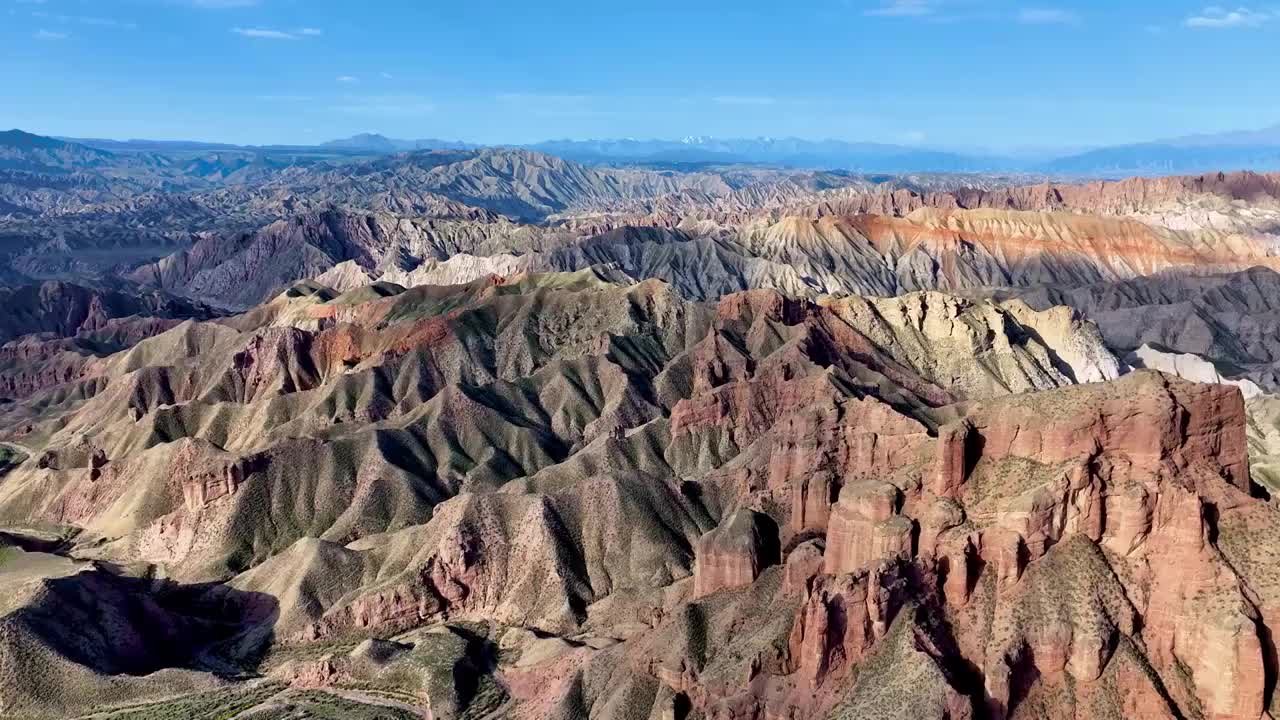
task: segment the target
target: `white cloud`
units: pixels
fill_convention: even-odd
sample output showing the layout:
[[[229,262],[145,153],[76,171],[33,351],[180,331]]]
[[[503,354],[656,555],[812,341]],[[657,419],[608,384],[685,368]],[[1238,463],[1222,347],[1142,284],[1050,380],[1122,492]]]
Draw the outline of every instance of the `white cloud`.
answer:
[[[1018,22],[1025,24],[1078,24],[1081,20],[1075,12],[1053,8],[1025,8],[1018,13]]]
[[[731,105],[762,106],[775,104],[775,98],[766,96],[752,96],[724,95],[711,98],[716,104]]]
[[[360,82],[357,77],[349,75],[344,75],[336,77],[336,82],[347,84],[352,84]]]
[[[1208,29],[1246,28],[1259,27],[1277,18],[1280,14],[1276,12],[1263,10],[1256,10],[1245,7],[1240,7],[1229,10],[1220,6],[1208,6],[1200,14],[1188,18],[1183,22],[1186,27]]]
[[[496,100],[506,103],[536,103],[559,104],[582,104],[593,100],[592,96],[586,95],[547,94],[535,93],[507,92],[495,95]]]
[[[31,16],[66,24],[73,23],[94,26],[122,29],[137,29],[137,24],[131,21],[124,21],[111,18],[50,13],[45,11],[33,11]]]
[[[258,0],[186,0],[186,3],[195,7],[207,9],[221,9],[250,7],[258,5]]]
[[[67,33],[51,31],[42,29],[34,33],[34,38],[42,40],[63,40],[69,37]]]
[[[394,78],[394,76],[390,73],[385,71],[380,73],[380,77],[384,79],[388,79],[389,80]]]
[[[291,32],[262,28],[243,28],[235,27],[230,31],[245,37],[260,39],[293,40],[299,37]]]
[[[287,40],[296,40],[303,37],[317,37],[323,34],[322,30],[315,28],[304,28],[289,31],[266,28],[247,28],[235,27],[230,31],[245,37],[260,39]]]
[[[876,0],[880,5],[863,11],[865,16],[892,18],[915,18],[933,22],[951,22],[959,19],[979,17],[977,2],[957,2],[953,0]],[[1029,7],[1019,10],[1013,17],[1019,22],[1025,24],[1060,24],[1073,25],[1082,23],[1078,13],[1068,10],[1050,7]]]
[[[863,13],[868,16],[889,17],[920,17],[935,14],[938,3],[934,0],[882,0],[880,7],[867,10]]]
[[[909,130],[901,133],[897,136],[897,141],[904,144],[912,145],[916,145],[924,143],[928,137],[925,132],[917,130]]]

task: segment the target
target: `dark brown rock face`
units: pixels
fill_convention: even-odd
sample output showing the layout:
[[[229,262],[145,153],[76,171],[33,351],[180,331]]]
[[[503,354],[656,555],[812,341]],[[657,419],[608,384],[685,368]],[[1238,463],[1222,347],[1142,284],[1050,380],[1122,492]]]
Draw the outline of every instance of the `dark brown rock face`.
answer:
[[[0,321],[0,345],[24,335],[45,333],[58,337],[88,335],[108,329],[112,321],[127,318],[204,318],[212,316],[210,310],[192,302],[160,293],[150,292],[133,294],[125,292],[97,290],[69,283],[52,281],[37,285],[28,285],[15,288],[0,288],[0,304],[6,311]]]

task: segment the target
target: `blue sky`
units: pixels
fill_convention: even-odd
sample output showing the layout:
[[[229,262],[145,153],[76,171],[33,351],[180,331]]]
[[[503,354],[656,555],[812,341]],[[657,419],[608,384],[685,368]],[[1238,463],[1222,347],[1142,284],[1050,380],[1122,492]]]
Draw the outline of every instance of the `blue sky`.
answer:
[[[1079,0],[1072,2],[997,0],[664,0],[532,1],[469,0],[0,0],[0,126],[58,135],[212,140],[245,143],[310,143],[370,130],[398,137],[433,137],[510,143],[567,137],[791,136],[893,142],[955,148],[1075,147],[1280,124],[1280,5],[1215,6],[1177,0]]]

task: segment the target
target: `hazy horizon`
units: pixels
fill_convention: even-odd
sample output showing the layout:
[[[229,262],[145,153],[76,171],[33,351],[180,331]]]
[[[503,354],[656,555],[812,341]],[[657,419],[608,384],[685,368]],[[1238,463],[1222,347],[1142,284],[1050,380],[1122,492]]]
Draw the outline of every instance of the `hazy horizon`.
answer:
[[[1138,145],[1185,141],[1200,137],[1216,137],[1219,133],[1193,133],[1178,137],[1150,137],[1112,146],[1083,144],[1050,146],[1016,146],[1008,147],[954,146],[926,143],[895,142],[861,138],[809,137],[774,135],[738,136],[688,135],[679,137],[548,137],[529,142],[483,142],[461,137],[429,137],[425,135],[398,136],[372,130],[363,131],[340,137],[306,138],[291,142],[241,143],[198,137],[172,137],[110,136],[99,134],[68,135],[42,132],[37,128],[14,127],[9,129],[36,135],[86,142],[222,145],[245,148],[293,147],[316,147],[364,137],[378,137],[395,142],[436,141],[481,147],[532,147],[556,143],[681,143],[696,144],[700,141],[712,142],[791,141],[806,143],[845,143],[851,145],[881,145],[914,150],[940,152],[978,157],[985,156],[1010,159],[1049,159],[1125,145]],[[1244,128],[1221,133],[1225,135],[1275,129],[1280,126],[1269,126],[1265,128]]]

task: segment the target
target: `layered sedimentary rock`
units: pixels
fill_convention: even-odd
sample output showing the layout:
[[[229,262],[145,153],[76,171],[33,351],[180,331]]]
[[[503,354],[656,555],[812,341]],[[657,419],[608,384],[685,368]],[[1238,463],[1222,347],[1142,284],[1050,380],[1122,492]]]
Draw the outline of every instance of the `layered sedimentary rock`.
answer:
[[[296,714],[546,718],[1216,718],[1280,716],[1273,632],[1280,610],[1274,542],[1280,534],[1280,410],[1266,393],[1277,385],[1276,177],[1246,173],[1015,187],[1003,178],[881,177],[732,167],[685,173],[592,167],[513,150],[418,152],[336,164],[312,158],[278,164],[220,152],[174,165],[153,154],[121,156],[15,133],[20,160],[46,169],[0,176],[0,285],[53,277],[79,279],[3,291],[0,373],[0,713],[9,716]],[[178,294],[245,311],[223,316]],[[1156,367],[1205,385],[1132,368]]]
[[[375,203],[302,204],[269,214],[247,234],[243,228],[198,234],[190,247],[128,272],[128,280],[238,308],[260,303],[294,282],[315,277],[342,290],[379,280],[404,284],[468,282],[488,273],[571,271],[606,265],[630,280],[662,279],[690,298],[709,299],[752,288],[778,290],[794,296],[859,293],[884,295],[931,289],[951,291],[1011,287],[1053,291],[1182,271],[1192,274],[1275,266],[1269,229],[1280,216],[1272,179],[1253,175],[1127,181],[1122,183],[959,190],[921,195],[896,187],[867,194],[859,189],[835,189],[808,202],[752,204],[735,211],[707,210],[705,203],[740,192],[722,187],[713,192],[677,191],[673,197],[695,200],[674,211],[645,208],[601,214],[609,196],[639,194],[641,203],[658,202],[651,194],[672,183],[719,184],[711,177],[637,179],[597,182],[586,168],[554,165],[535,172],[567,176],[553,187],[526,188],[520,179],[498,174],[485,187],[519,196],[497,201],[520,217],[536,206],[582,207],[551,225],[525,224],[465,205],[411,212]],[[440,174],[505,172],[506,163],[460,160],[425,170],[434,183]],[[403,177],[388,173],[413,209],[421,189],[400,188]],[[539,165],[538,159],[515,157],[512,166]],[[467,203],[475,186],[467,182],[460,193]],[[1254,203],[1246,213],[1237,206],[1242,196]],[[774,187],[778,183],[767,178],[756,185]]]
[[[1134,617],[1142,618],[1141,636],[1152,663],[1177,704],[1194,703],[1210,717],[1254,716],[1263,710],[1262,669],[1266,661],[1258,637],[1257,614],[1231,567],[1211,546],[1217,497],[1226,494],[1236,503],[1248,503],[1243,402],[1235,388],[1181,383],[1150,373],[1138,373],[1109,386],[1085,386],[1027,398],[1018,409],[1003,401],[971,412],[963,429],[939,444],[940,459],[957,452],[964,462],[940,461],[934,491],[961,499],[977,532],[962,526],[945,532],[942,540],[962,549],[949,555],[951,572],[963,572],[972,583],[972,547],[995,579],[993,602],[1014,604],[1010,629],[1025,636],[1030,648],[1019,658],[1016,644],[1005,650],[987,642],[985,674],[994,712],[1008,712],[1017,700],[1017,675],[1033,667],[1038,674],[1065,673],[1076,681],[1094,682],[1101,676],[1117,637],[1134,635]],[[1053,561],[1092,564],[1088,593],[1110,592],[1102,608],[1106,621],[1069,619],[1066,625],[1044,624],[1041,616],[1020,614],[1018,603],[1046,601],[1043,597],[1020,599],[1039,575],[1038,563],[1066,553],[1081,557]],[[1062,605],[1071,614],[1081,613],[1082,603],[1071,595]],[[1109,568],[1096,547],[1116,553]],[[975,597],[953,597],[948,584],[948,601],[974,603]],[[1160,558],[1180,557],[1178,564]]]
[[[50,281],[36,285],[0,289],[0,303],[7,309],[0,323],[0,346],[24,335],[42,334],[46,337],[70,338],[85,336],[105,335],[112,325],[124,319],[156,318],[161,319],[208,318],[214,314],[211,310],[198,304],[158,292],[133,293],[121,291],[101,290],[65,282]]]
[[[872,479],[846,485],[842,490],[827,527],[827,548],[825,556],[825,573],[835,575],[858,572],[884,560],[912,555],[912,535],[914,528],[912,521],[896,514],[901,494],[895,486]]]
[[[896,297],[807,300],[759,290],[698,304],[657,281],[622,287],[595,273],[487,278],[459,287],[372,286],[339,292],[308,282],[249,312],[215,322],[187,322],[97,361],[91,374],[0,408],[15,461],[0,478],[0,517],[24,546],[113,573],[171,577],[165,597],[216,608],[223,597],[273,598],[274,605],[237,616],[235,632],[205,636],[212,647],[173,682],[194,682],[210,672],[263,674],[277,693],[393,693],[399,702],[445,714],[565,718],[631,712],[678,717],[1094,718],[1127,711],[1151,717],[1260,717],[1273,701],[1269,628],[1280,606],[1265,542],[1280,518],[1249,480],[1245,404],[1235,386],[1196,384],[1151,371],[1127,372],[1091,323],[1067,309],[1036,311],[1019,301],[970,300],[933,292]],[[35,641],[53,668],[74,668],[84,660],[45,624],[10,623],[18,650]],[[175,687],[124,679],[110,705],[171,699]],[[45,681],[18,668],[0,676],[5,697],[37,698]],[[24,701],[22,711],[50,718],[87,708]],[[22,578],[68,571],[60,561],[36,567],[23,555]],[[38,587],[0,608],[5,618],[36,601]]]
[[[1055,395],[1015,402],[999,400],[970,412],[956,428],[946,430],[939,443],[937,469],[932,488],[938,496],[952,495],[965,484],[969,471],[982,459],[996,464],[1009,458],[1028,458],[1043,466],[1066,465],[1073,485],[1089,474],[1074,468],[1086,468],[1111,454],[1123,455],[1130,463],[1122,470],[1135,476],[1183,477],[1204,469],[1240,489],[1248,490],[1243,398],[1237,389],[1227,386],[1171,382],[1155,372],[1137,372],[1113,386],[1084,386],[1065,389]],[[1047,411],[1059,419],[1053,424],[1044,423]]]
[[[760,574],[764,568],[778,562],[778,541],[776,524],[767,516],[751,510],[742,509],[734,512],[715,529],[700,538],[695,549],[694,596],[701,597],[724,589],[750,585]]]
[[[1032,306],[1071,305],[1095,321],[1109,346],[1123,352],[1152,352],[1197,356],[1212,365],[1213,372],[1230,381],[1249,380],[1264,389],[1276,387],[1276,364],[1280,357],[1280,347],[1276,343],[1276,308],[1280,306],[1280,273],[1260,265],[1241,272],[1220,274],[1172,274],[1114,282],[1103,282],[1072,289],[1046,287],[1016,293]],[[1208,380],[1211,376],[1204,370],[1197,370],[1196,380]]]

